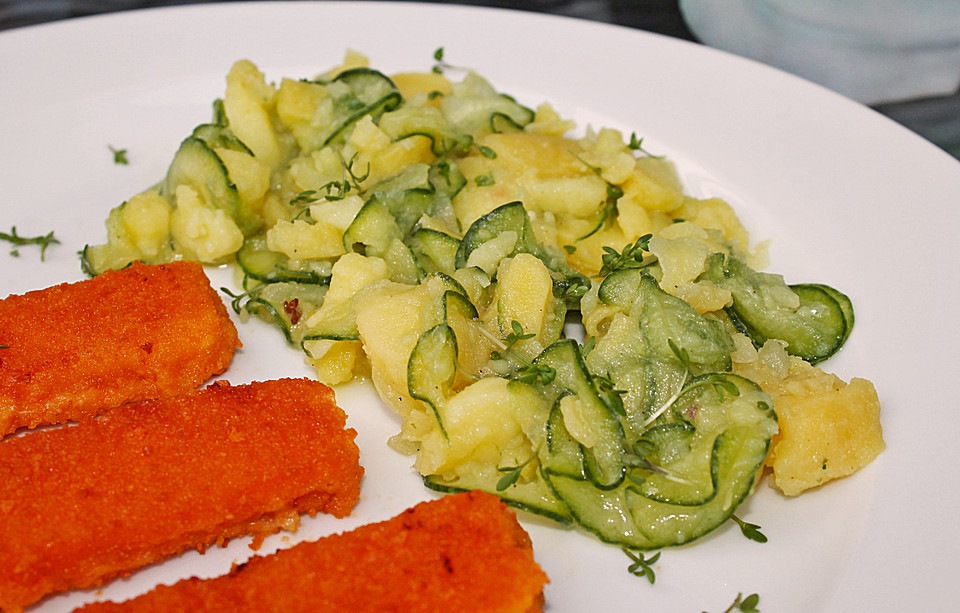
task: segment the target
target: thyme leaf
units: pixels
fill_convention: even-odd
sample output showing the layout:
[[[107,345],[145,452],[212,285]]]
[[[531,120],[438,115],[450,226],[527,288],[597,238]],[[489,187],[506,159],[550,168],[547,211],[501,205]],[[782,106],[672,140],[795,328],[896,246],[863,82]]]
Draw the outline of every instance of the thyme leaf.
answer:
[[[502,341],[483,329],[481,325],[478,329],[488,338],[498,345],[499,349],[491,352],[490,356],[491,360],[511,360],[520,366],[514,375],[516,380],[524,383],[533,384],[539,379],[546,386],[556,378],[556,370],[549,365],[532,363],[514,350],[514,346],[521,341],[536,337],[534,333],[525,333],[521,324],[514,319],[511,323],[511,330]]]
[[[538,364],[531,364],[519,368],[517,380],[522,382],[532,384],[539,378],[543,385],[548,385],[556,378],[556,369],[548,365]]]
[[[746,522],[735,515],[731,515],[732,519],[737,523],[743,535],[750,540],[760,543],[765,543],[769,540],[761,531],[761,526],[751,523]]]
[[[516,483],[521,475],[522,471],[536,456],[534,455],[518,466],[510,467],[499,467],[497,472],[504,472],[504,476],[499,479],[496,485],[496,491],[504,491]]]
[[[233,293],[229,288],[221,287],[220,290],[231,298],[231,306],[235,312],[239,315],[246,309],[250,299],[257,296],[265,286],[259,285],[252,289],[238,294]],[[248,302],[242,302],[245,298]]]
[[[45,235],[32,237],[23,237],[17,234],[16,226],[12,226],[10,233],[0,232],[0,239],[9,242],[14,248],[10,251],[10,255],[14,257],[19,257],[19,251],[16,247],[34,245],[39,245],[41,250],[40,257],[41,261],[45,261],[45,252],[48,246],[52,244],[58,244],[61,242],[54,237],[54,232],[52,231]]]
[[[496,151],[492,148],[488,146],[482,145],[477,145],[478,150],[483,157],[489,159],[496,159],[497,155]]]
[[[653,155],[642,146],[643,138],[638,138],[636,133],[632,133],[628,144],[628,148],[634,151],[637,151],[642,153],[648,157],[659,159],[661,159],[665,156],[659,155]]]
[[[650,558],[646,558],[642,552],[634,552],[626,548],[620,548],[632,561],[627,570],[633,575],[640,577],[646,577],[651,585],[655,583],[655,573],[652,565],[656,563],[660,557],[660,552],[653,553]]]
[[[626,394],[626,390],[617,389],[615,383],[608,376],[594,375],[593,379],[596,385],[598,392],[607,405],[617,414],[625,417],[627,414],[623,402],[622,396]]]
[[[642,268],[644,266],[643,259],[643,253],[647,250],[652,234],[647,234],[640,237],[633,243],[629,243],[619,252],[615,249],[609,246],[603,246],[602,265],[597,277],[605,277],[619,270]]]
[[[117,149],[110,145],[108,145],[109,150],[113,153],[113,160],[115,164],[120,165],[128,165],[129,161],[127,157],[127,149]]]
[[[601,209],[599,222],[586,234],[577,238],[578,241],[586,239],[602,229],[605,226],[611,225],[618,215],[618,200],[622,197],[624,193],[622,188],[604,179],[602,173],[602,168],[590,165],[578,155],[570,150],[571,155],[572,155],[604,181],[606,185],[606,197],[604,201],[600,203]]]
[[[484,175],[478,175],[475,179],[475,184],[481,187],[494,185],[495,181],[491,173],[488,173]]]

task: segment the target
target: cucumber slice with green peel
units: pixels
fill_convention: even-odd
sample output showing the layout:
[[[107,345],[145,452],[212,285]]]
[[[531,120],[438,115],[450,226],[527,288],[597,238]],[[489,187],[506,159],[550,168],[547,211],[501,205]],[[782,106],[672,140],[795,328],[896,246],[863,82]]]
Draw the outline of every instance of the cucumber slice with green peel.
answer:
[[[236,223],[245,236],[251,235],[261,228],[263,221],[256,212],[244,205],[236,186],[230,179],[228,170],[221,159],[205,141],[195,136],[189,136],[182,142],[169,168],[165,179],[160,185],[160,194],[174,203],[177,186],[186,185],[195,190],[202,200],[212,207],[224,210]]]
[[[699,313],[686,302],[662,290],[656,280],[644,269],[625,269],[613,273],[605,278],[598,290],[598,297],[606,303],[617,306],[636,317],[638,329],[647,349],[646,356],[669,360],[677,358],[676,349],[681,349],[694,374],[729,370],[731,366],[731,354],[734,348],[733,341],[720,322]]]
[[[441,109],[444,115],[453,125],[457,131],[477,135],[506,131],[517,131],[533,121],[535,114],[531,109],[520,104],[513,98],[508,95],[496,92],[482,78],[469,74],[461,83],[457,84],[453,95],[444,97],[441,102]]]
[[[328,285],[330,281],[330,271],[328,266],[315,265],[307,261],[308,268],[303,270],[292,268],[289,258],[285,254],[268,249],[265,235],[255,235],[245,239],[244,243],[235,255],[236,261],[247,277],[261,283],[290,282],[318,285]]]
[[[706,504],[716,495],[718,474],[718,453],[722,437],[718,437],[709,453],[693,453],[693,446],[696,429],[688,423],[676,422],[657,425],[651,428],[633,445],[638,453],[632,461],[633,465],[628,477],[640,495],[654,501],[684,506],[696,506]]]
[[[848,297],[836,290],[821,284],[800,284],[788,286],[780,276],[755,271],[737,257],[716,253],[708,259],[706,269],[701,278],[729,290],[733,297],[733,304],[725,309],[734,327],[749,337],[758,348],[771,338],[787,342],[787,352],[815,364],[827,359],[840,349],[848,337],[853,324],[853,309]]]
[[[443,232],[427,228],[420,228],[411,234],[408,244],[418,260],[422,268],[427,272],[441,272],[448,275],[453,275],[456,270],[456,254],[460,244],[460,240]]]
[[[412,230],[419,219],[428,211],[435,189],[430,180],[430,166],[426,164],[417,164],[409,167],[402,172],[375,185],[367,192],[366,203],[377,202],[381,203],[394,219],[398,227],[401,237],[407,236]]]
[[[489,268],[494,270],[500,259],[513,256],[521,252],[531,253],[536,247],[536,240],[525,209],[520,201],[514,201],[500,206],[475,221],[464,234],[456,255],[456,268],[478,265],[485,270]],[[503,237],[506,232],[512,232],[513,243],[504,245],[491,255],[495,259],[485,258],[483,264],[474,264],[471,260],[472,254],[492,240]]]
[[[457,370],[457,340],[452,328],[445,323],[441,323],[425,331],[418,340],[409,358],[407,369],[408,390],[412,398],[420,400],[431,408],[444,439],[449,440],[443,421],[441,411],[443,405],[450,394]]]
[[[395,239],[389,243],[385,252],[376,254],[386,262],[392,281],[409,285],[417,285],[424,276],[425,272],[411,249],[399,239]]]
[[[581,446],[570,434],[565,427],[562,411],[559,404],[564,395],[558,397],[550,413],[547,424],[547,433],[545,449],[541,453],[541,465],[544,470],[556,475],[560,475],[580,480],[586,480],[586,475],[584,467],[584,458]]]
[[[232,132],[225,124],[200,124],[192,131],[192,136],[204,141],[210,148],[214,149],[219,148],[242,152],[252,156],[255,154],[238,138]]]
[[[458,317],[463,319],[476,320],[479,316],[477,309],[466,295],[463,288],[447,290],[443,296],[443,306],[448,323],[453,318]]]
[[[581,437],[591,439],[589,446],[581,443],[586,477],[598,488],[614,488],[622,482],[625,474],[625,466],[623,462],[624,446],[624,432],[619,419],[597,392],[582,356],[579,344],[571,339],[563,339],[547,347],[533,362],[533,366],[541,368],[548,367],[556,374],[548,384],[540,383],[545,399],[552,404],[557,403],[580,416],[580,421],[590,431]]]
[[[467,153],[473,143],[473,136],[457,132],[452,125],[437,108],[429,106],[404,105],[382,115],[378,125],[385,132],[395,141],[415,136],[422,136],[430,139],[432,152],[438,156],[458,155]]]
[[[322,303],[328,286],[322,285],[281,282],[261,285],[247,292],[243,307],[247,312],[279,327],[290,344],[301,346],[305,339],[301,337],[304,330],[296,325],[310,316]]]
[[[496,267],[500,260],[522,253],[528,253],[537,257],[551,270],[562,276],[564,287],[590,287],[590,282],[586,277],[569,266],[562,254],[553,253],[543,248],[537,241],[534,231],[522,202],[515,201],[500,206],[473,222],[464,234],[457,252],[456,261],[457,268],[477,266],[491,275],[495,273]],[[567,305],[579,303],[579,297],[571,297]]]
[[[628,455],[629,477],[615,489],[598,489],[590,481],[544,471],[550,487],[568,506],[577,523],[604,541],[634,549],[649,550],[684,544],[701,537],[726,522],[753,488],[769,449],[770,439],[777,430],[777,421],[768,397],[753,383],[735,375],[720,373],[694,379],[668,410],[661,414],[641,443],[633,445],[634,454]]]
[[[387,251],[394,240],[401,240],[403,235],[395,219],[386,205],[377,199],[366,201],[353,220],[344,232],[343,239],[343,245],[346,251],[359,253],[363,255],[379,257]]]
[[[504,473],[495,472],[488,475],[473,475],[458,478],[454,481],[447,481],[436,475],[428,475],[423,478],[425,486],[437,492],[450,493],[474,490],[481,490],[497,495],[508,505],[518,509],[542,516],[562,524],[569,524],[572,518],[566,505],[556,497],[543,478],[537,478],[529,482],[513,484],[501,491],[497,490],[497,484]]]
[[[805,288],[813,287],[825,292],[839,304],[845,323],[845,331],[841,340],[841,346],[849,337],[853,329],[855,321],[855,315],[852,302],[848,296],[833,287],[823,284],[795,284],[790,287],[799,292],[804,291]]]
[[[397,228],[396,232],[390,231],[390,238],[407,239],[417,228],[419,222],[425,216],[432,216],[447,222],[456,219],[452,209],[451,198],[465,185],[465,179],[456,164],[449,163],[432,165],[422,164],[412,165],[402,172],[380,182],[368,190],[364,206],[381,206],[392,218]]]
[[[326,84],[333,98],[333,112],[335,119],[318,140],[318,149],[327,146],[343,137],[344,133],[363,116],[370,115],[376,121],[382,114],[399,106],[402,102],[402,97],[393,82],[381,72],[368,68],[362,67],[343,71]]]

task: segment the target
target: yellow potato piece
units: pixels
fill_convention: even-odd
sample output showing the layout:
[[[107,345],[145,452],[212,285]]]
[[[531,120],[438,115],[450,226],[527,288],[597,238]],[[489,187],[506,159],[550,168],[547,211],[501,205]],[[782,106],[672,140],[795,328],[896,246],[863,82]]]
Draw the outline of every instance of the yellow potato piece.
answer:
[[[880,406],[877,393],[872,383],[864,379],[854,377],[848,385],[838,377],[785,353],[781,356],[736,365],[734,371],[757,382],[771,397],[779,419],[780,431],[773,439],[767,463],[773,470],[773,485],[788,496],[794,496],[832,480],[850,475],[867,465],[885,449],[879,416]]]

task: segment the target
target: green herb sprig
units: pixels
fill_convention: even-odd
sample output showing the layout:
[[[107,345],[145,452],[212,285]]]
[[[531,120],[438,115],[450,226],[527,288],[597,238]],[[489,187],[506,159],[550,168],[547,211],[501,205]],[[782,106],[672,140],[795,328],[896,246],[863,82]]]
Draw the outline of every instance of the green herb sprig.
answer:
[[[734,601],[723,613],[733,613],[738,610],[742,613],[760,613],[760,611],[757,607],[759,603],[759,597],[756,593],[743,597],[743,593],[739,593]],[[705,611],[702,613],[709,613]]]
[[[645,266],[644,261],[644,252],[648,250],[649,242],[652,237],[651,233],[640,237],[633,243],[628,243],[620,252],[609,246],[603,246],[602,265],[597,276],[602,278],[620,270],[641,268]]]
[[[120,149],[115,148],[109,144],[108,146],[109,150],[113,153],[113,160],[115,164],[120,165],[128,165],[129,161],[127,156],[127,152],[128,152],[126,148]]]
[[[630,558],[632,562],[627,569],[632,575],[640,577],[646,577],[650,584],[654,584],[656,579],[653,565],[660,559],[660,552],[656,552],[647,559],[642,552],[635,552],[625,548],[620,549]]]
[[[751,523],[745,521],[735,515],[732,515],[733,522],[737,523],[743,535],[750,540],[760,543],[766,543],[768,540],[767,536],[761,532],[761,526]]]
[[[593,228],[586,234],[577,238],[577,241],[584,240],[599,231],[605,226],[609,226],[618,217],[618,201],[624,194],[623,189],[603,178],[602,171],[600,167],[593,166],[589,164],[574,152],[570,151],[572,155],[604,181],[606,185],[606,197],[604,201],[600,203],[601,209],[598,221]]]
[[[369,162],[363,175],[359,175],[353,168],[358,154],[354,154],[348,162],[341,159],[343,171],[342,179],[338,181],[330,181],[315,190],[305,190],[295,195],[288,203],[294,206],[305,206],[323,199],[330,201],[336,201],[343,200],[352,190],[361,191],[361,183],[370,176],[370,167]]]
[[[644,148],[642,144],[644,139],[637,137],[636,133],[632,133],[628,144],[628,148],[634,151],[637,151],[651,158],[660,159],[664,158],[666,156],[652,154]]]
[[[545,385],[550,384],[556,376],[556,370],[549,365],[532,363],[514,350],[514,346],[520,341],[534,338],[536,334],[524,332],[521,324],[514,319],[511,323],[511,330],[502,341],[481,325],[477,324],[477,330],[500,348],[492,351],[490,356],[491,360],[509,360],[519,365],[514,378],[518,381],[525,383],[532,384],[539,380]]]
[[[36,245],[40,246],[40,257],[41,261],[45,261],[45,253],[47,248],[52,244],[58,244],[61,242],[54,237],[54,232],[52,231],[45,235],[33,237],[23,237],[17,234],[16,226],[12,226],[10,233],[0,232],[0,239],[9,242],[14,248],[10,251],[10,255],[14,257],[19,257],[20,253],[18,247],[32,245]]]
[[[499,491],[504,491],[516,483],[519,479],[524,468],[532,461],[536,458],[535,454],[521,464],[511,467],[498,467],[498,472],[506,473],[497,481],[496,490]]]

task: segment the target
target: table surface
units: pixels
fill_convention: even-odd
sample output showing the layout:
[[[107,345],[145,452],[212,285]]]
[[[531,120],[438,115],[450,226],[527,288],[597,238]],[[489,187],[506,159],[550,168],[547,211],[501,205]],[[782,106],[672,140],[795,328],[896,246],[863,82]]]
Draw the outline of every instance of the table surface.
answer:
[[[564,15],[626,26],[693,41],[697,40],[684,23],[677,0],[426,0],[424,1],[511,8]],[[0,31],[42,23],[115,11],[193,3],[212,0],[0,0]],[[873,108],[921,135],[960,159],[960,87],[954,95],[881,103]]]

